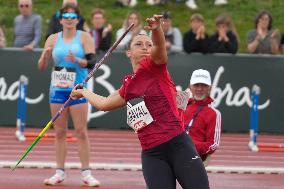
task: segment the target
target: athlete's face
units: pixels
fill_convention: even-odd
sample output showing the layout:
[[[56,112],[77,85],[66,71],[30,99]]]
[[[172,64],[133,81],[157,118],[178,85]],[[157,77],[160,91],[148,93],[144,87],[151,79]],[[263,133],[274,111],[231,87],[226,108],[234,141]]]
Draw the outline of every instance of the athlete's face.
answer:
[[[65,13],[62,14],[62,18],[61,18],[60,22],[64,28],[70,29],[75,28],[79,21],[78,19],[78,15],[74,12],[76,11],[72,9],[68,9]],[[64,14],[67,13],[75,13],[71,15],[72,14]]]
[[[134,37],[130,45],[130,49],[126,52],[127,55],[131,60],[136,62],[142,60],[144,57],[149,56],[150,56],[151,50],[153,46],[153,43],[151,39],[146,35],[138,35]]]
[[[201,101],[208,97],[211,89],[211,87],[205,84],[201,83],[196,83],[198,84],[190,85],[190,89],[192,93],[193,98],[198,101]]]

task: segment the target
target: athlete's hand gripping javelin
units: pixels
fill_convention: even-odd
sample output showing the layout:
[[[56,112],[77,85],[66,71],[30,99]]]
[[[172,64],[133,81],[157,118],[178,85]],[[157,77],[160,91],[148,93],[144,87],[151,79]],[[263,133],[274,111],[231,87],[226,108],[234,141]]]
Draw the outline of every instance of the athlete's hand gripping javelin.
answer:
[[[147,30],[154,30],[158,28],[161,24],[161,20],[163,17],[163,15],[153,15],[153,17],[149,18],[148,18],[145,20],[148,25],[147,24],[144,28]]]

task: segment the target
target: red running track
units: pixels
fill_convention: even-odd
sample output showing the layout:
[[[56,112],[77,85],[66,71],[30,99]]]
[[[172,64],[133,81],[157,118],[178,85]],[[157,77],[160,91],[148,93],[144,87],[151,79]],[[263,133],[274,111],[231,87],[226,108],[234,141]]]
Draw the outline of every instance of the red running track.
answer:
[[[247,147],[249,134],[223,134],[221,140],[221,146],[213,156],[210,165],[207,169],[209,177],[211,189],[271,189],[282,189],[284,182],[284,171],[281,172],[284,167],[284,152],[250,152]],[[96,176],[103,184],[100,188],[119,189],[127,189],[131,188],[140,189],[145,188],[140,165],[140,146],[136,134],[130,131],[104,130],[90,130],[89,135],[91,143],[91,159],[93,171]],[[44,188],[41,181],[52,174],[53,170],[47,168],[54,167],[55,158],[53,142],[42,139],[33,150],[28,155],[21,164],[23,168],[18,168],[13,172],[8,168],[17,162],[18,158],[23,154],[32,141],[18,142],[15,137],[15,128],[0,128],[1,135],[0,140],[0,168],[0,188]],[[68,144],[67,165],[74,169],[67,169],[68,176],[67,181],[57,188],[78,188],[81,184],[79,178],[79,169],[78,171],[79,161],[76,149],[76,143],[72,142]],[[284,136],[276,135],[261,135],[258,140],[262,142],[280,143],[284,144]],[[27,132],[39,133],[40,129],[28,129]],[[53,133],[52,129],[49,133]]]
[[[71,169],[66,170],[67,174],[67,179],[62,183],[58,186],[45,186],[42,184],[42,180],[54,173],[52,169],[26,169],[20,168],[13,172],[7,168],[2,168],[0,171],[0,189],[69,189],[88,188],[86,187],[81,187],[81,183],[79,175],[79,170]],[[278,175],[268,174],[241,174],[219,173],[208,173],[210,185],[211,189],[283,189],[283,175],[277,174]],[[128,171],[106,170],[94,170],[93,173],[97,179],[102,183],[99,189],[146,189],[141,171]],[[176,188],[181,189],[179,186]]]

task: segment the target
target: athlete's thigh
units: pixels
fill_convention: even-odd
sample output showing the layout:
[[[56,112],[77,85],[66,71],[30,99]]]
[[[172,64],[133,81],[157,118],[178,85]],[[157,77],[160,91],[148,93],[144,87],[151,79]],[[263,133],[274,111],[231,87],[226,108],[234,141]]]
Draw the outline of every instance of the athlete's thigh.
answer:
[[[87,129],[87,122],[88,104],[86,103],[81,103],[79,104],[73,105],[69,107],[70,112],[75,129]]]
[[[161,158],[143,154],[142,152],[142,166],[143,174],[147,187],[147,189],[175,189],[176,187],[175,177],[171,168],[167,162]]]
[[[63,111],[53,124],[56,131],[62,131],[67,130],[68,116],[69,118],[68,113],[68,107],[66,110],[66,107]],[[51,105],[50,103],[50,108],[52,117],[54,117],[60,109],[61,108],[63,104],[58,104],[52,103]]]
[[[209,189],[209,184],[207,174],[201,159],[197,154],[195,149],[191,140],[185,139],[182,144],[178,146],[174,154],[174,161],[173,163],[174,171],[178,181],[183,188],[184,189]]]

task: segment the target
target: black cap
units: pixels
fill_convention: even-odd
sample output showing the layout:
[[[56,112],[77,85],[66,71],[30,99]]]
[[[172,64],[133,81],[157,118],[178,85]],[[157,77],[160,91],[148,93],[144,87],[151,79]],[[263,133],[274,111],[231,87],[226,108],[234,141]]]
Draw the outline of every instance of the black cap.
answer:
[[[170,11],[164,11],[163,13],[162,11],[163,18],[166,19],[171,19],[172,18],[171,13]]]

